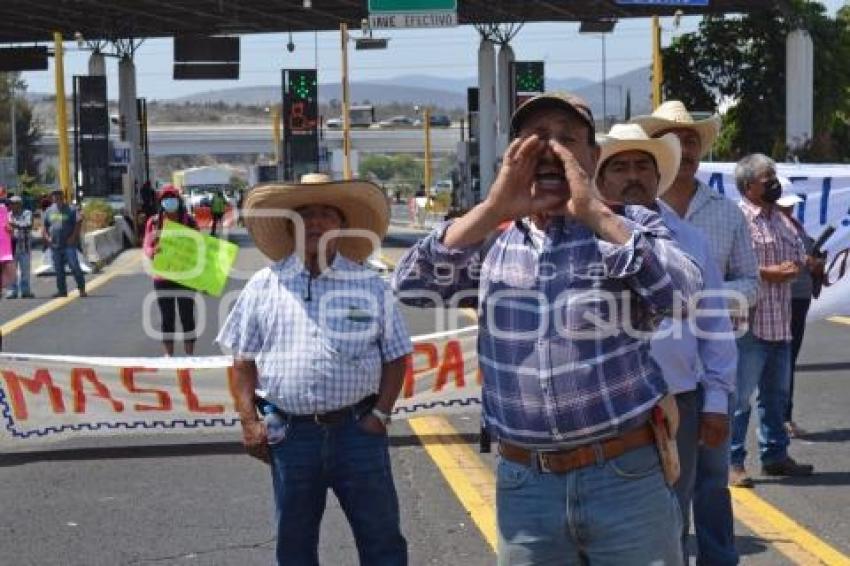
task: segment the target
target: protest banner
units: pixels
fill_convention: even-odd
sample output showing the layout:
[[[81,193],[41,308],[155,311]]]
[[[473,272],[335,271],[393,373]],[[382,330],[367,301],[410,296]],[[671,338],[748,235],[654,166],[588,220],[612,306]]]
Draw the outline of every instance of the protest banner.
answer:
[[[0,355],[0,451],[46,446],[67,438],[172,433],[195,434],[239,428],[233,393],[234,379],[230,356],[183,358],[106,358],[9,354]],[[480,410],[480,386],[476,350],[477,326],[414,338],[415,350],[408,363],[402,394],[396,406],[394,418]]]
[[[182,285],[215,296],[221,296],[239,249],[237,245],[231,242],[202,234],[179,223],[167,220],[159,236],[158,249],[153,261],[152,268],[154,274]]]
[[[795,207],[794,213],[809,235],[816,239],[830,224],[836,228],[835,234],[827,241],[824,250],[827,254],[827,279],[820,297],[812,301],[807,320],[817,320],[836,315],[850,315],[850,275],[847,270],[848,258],[850,254],[850,165],[777,163],[777,174],[787,180],[785,191],[799,195],[804,200]],[[712,188],[734,200],[740,200],[740,194],[736,187],[734,176],[735,163],[702,162],[697,176]]]

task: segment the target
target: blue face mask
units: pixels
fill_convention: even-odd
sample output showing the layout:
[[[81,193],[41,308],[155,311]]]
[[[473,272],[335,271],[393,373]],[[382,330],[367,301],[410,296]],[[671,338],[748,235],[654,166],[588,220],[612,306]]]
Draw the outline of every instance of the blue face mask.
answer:
[[[180,200],[177,198],[170,197],[162,200],[161,205],[164,211],[169,213],[173,213],[178,211],[180,206]]]

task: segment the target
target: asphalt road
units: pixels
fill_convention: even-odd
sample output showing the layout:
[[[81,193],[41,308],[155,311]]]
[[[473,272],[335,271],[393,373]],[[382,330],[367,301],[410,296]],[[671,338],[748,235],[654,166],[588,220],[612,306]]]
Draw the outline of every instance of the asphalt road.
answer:
[[[125,439],[67,441],[47,450],[0,454],[0,564],[13,566],[170,564],[248,565],[273,563],[271,484],[265,466],[244,455],[235,430],[210,435],[142,436]],[[817,466],[817,475],[807,479],[759,481],[755,491],[765,501],[841,552],[850,555],[850,442],[847,407],[850,400],[850,345],[848,327],[826,322],[811,323],[800,363],[796,401],[798,422],[810,435],[793,443],[792,455]],[[122,356],[160,356],[159,345],[143,331],[150,280],[139,268],[138,251],[130,251],[105,271],[128,270],[130,274],[116,276],[85,299],[73,300],[60,309],[28,323],[4,338],[4,351]],[[410,545],[411,564],[470,565],[494,564],[495,554],[409,426],[399,422],[393,426],[391,455],[402,508],[403,528]],[[323,565],[356,564],[353,539],[336,501],[331,495],[323,524],[320,555]],[[745,564],[790,564],[795,562],[781,553],[777,538],[737,523],[738,544]],[[198,343],[197,354],[219,354],[212,342],[222,308],[221,302],[207,299],[207,318]],[[263,265],[263,260],[243,234],[233,236],[244,248],[237,266],[248,273]],[[43,302],[44,298],[30,301],[0,301],[0,325]],[[420,233],[396,228],[385,249],[386,256],[397,257]],[[428,311],[404,310],[413,335],[432,331],[434,323]],[[449,420],[477,452],[477,418],[456,416]],[[53,283],[42,280],[35,292],[44,297]],[[245,281],[231,281],[229,291],[237,291]],[[485,466],[494,466],[493,455],[482,455]]]

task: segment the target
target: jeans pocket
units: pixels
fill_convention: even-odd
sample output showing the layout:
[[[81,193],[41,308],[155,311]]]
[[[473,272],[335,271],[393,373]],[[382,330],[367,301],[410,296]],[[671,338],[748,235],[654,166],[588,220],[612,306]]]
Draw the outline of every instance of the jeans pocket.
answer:
[[[622,478],[627,479],[642,479],[660,470],[660,461],[656,450],[654,446],[647,446],[629,451],[605,463],[613,473]]]
[[[389,435],[386,426],[383,431],[378,433],[373,432],[367,429],[362,425],[363,417],[362,417],[356,421],[355,425],[358,430],[364,435],[376,438],[385,438]]]
[[[514,490],[523,487],[529,480],[533,471],[530,467],[508,460],[500,457],[497,468],[497,490]]]

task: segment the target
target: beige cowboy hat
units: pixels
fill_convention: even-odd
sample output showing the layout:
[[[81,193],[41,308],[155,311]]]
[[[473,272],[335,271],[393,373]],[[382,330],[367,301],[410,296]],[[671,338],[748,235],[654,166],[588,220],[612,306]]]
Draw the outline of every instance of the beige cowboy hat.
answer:
[[[701,142],[701,156],[707,155],[710,151],[712,146],[720,131],[721,125],[721,119],[717,114],[702,120],[695,121],[682,102],[677,100],[671,100],[663,103],[650,115],[637,116],[631,119],[630,123],[637,124],[641,126],[650,137],[659,132],[671,129],[680,128],[692,129],[699,135]]]
[[[645,152],[653,156],[660,176],[657,194],[659,198],[673,183],[678,173],[681,156],[681,148],[679,140],[675,134],[669,133],[659,138],[651,138],[638,124],[615,124],[606,135],[598,136],[597,141],[600,147],[600,154],[594,179],[597,178],[602,167],[611,157],[622,152],[635,150]]]
[[[279,261],[291,255],[296,247],[291,226],[292,221],[285,215],[275,215],[279,211],[295,211],[299,208],[310,205],[325,205],[337,208],[344,216],[347,230],[367,231],[376,235],[379,242],[386,235],[389,224],[389,205],[383,192],[373,183],[366,181],[335,181],[325,174],[303,175],[299,184],[267,184],[256,186],[246,196],[243,207],[244,222],[259,251],[274,261]],[[353,234],[340,236],[338,244],[339,253],[356,262],[365,261],[373,251],[373,239]]]

